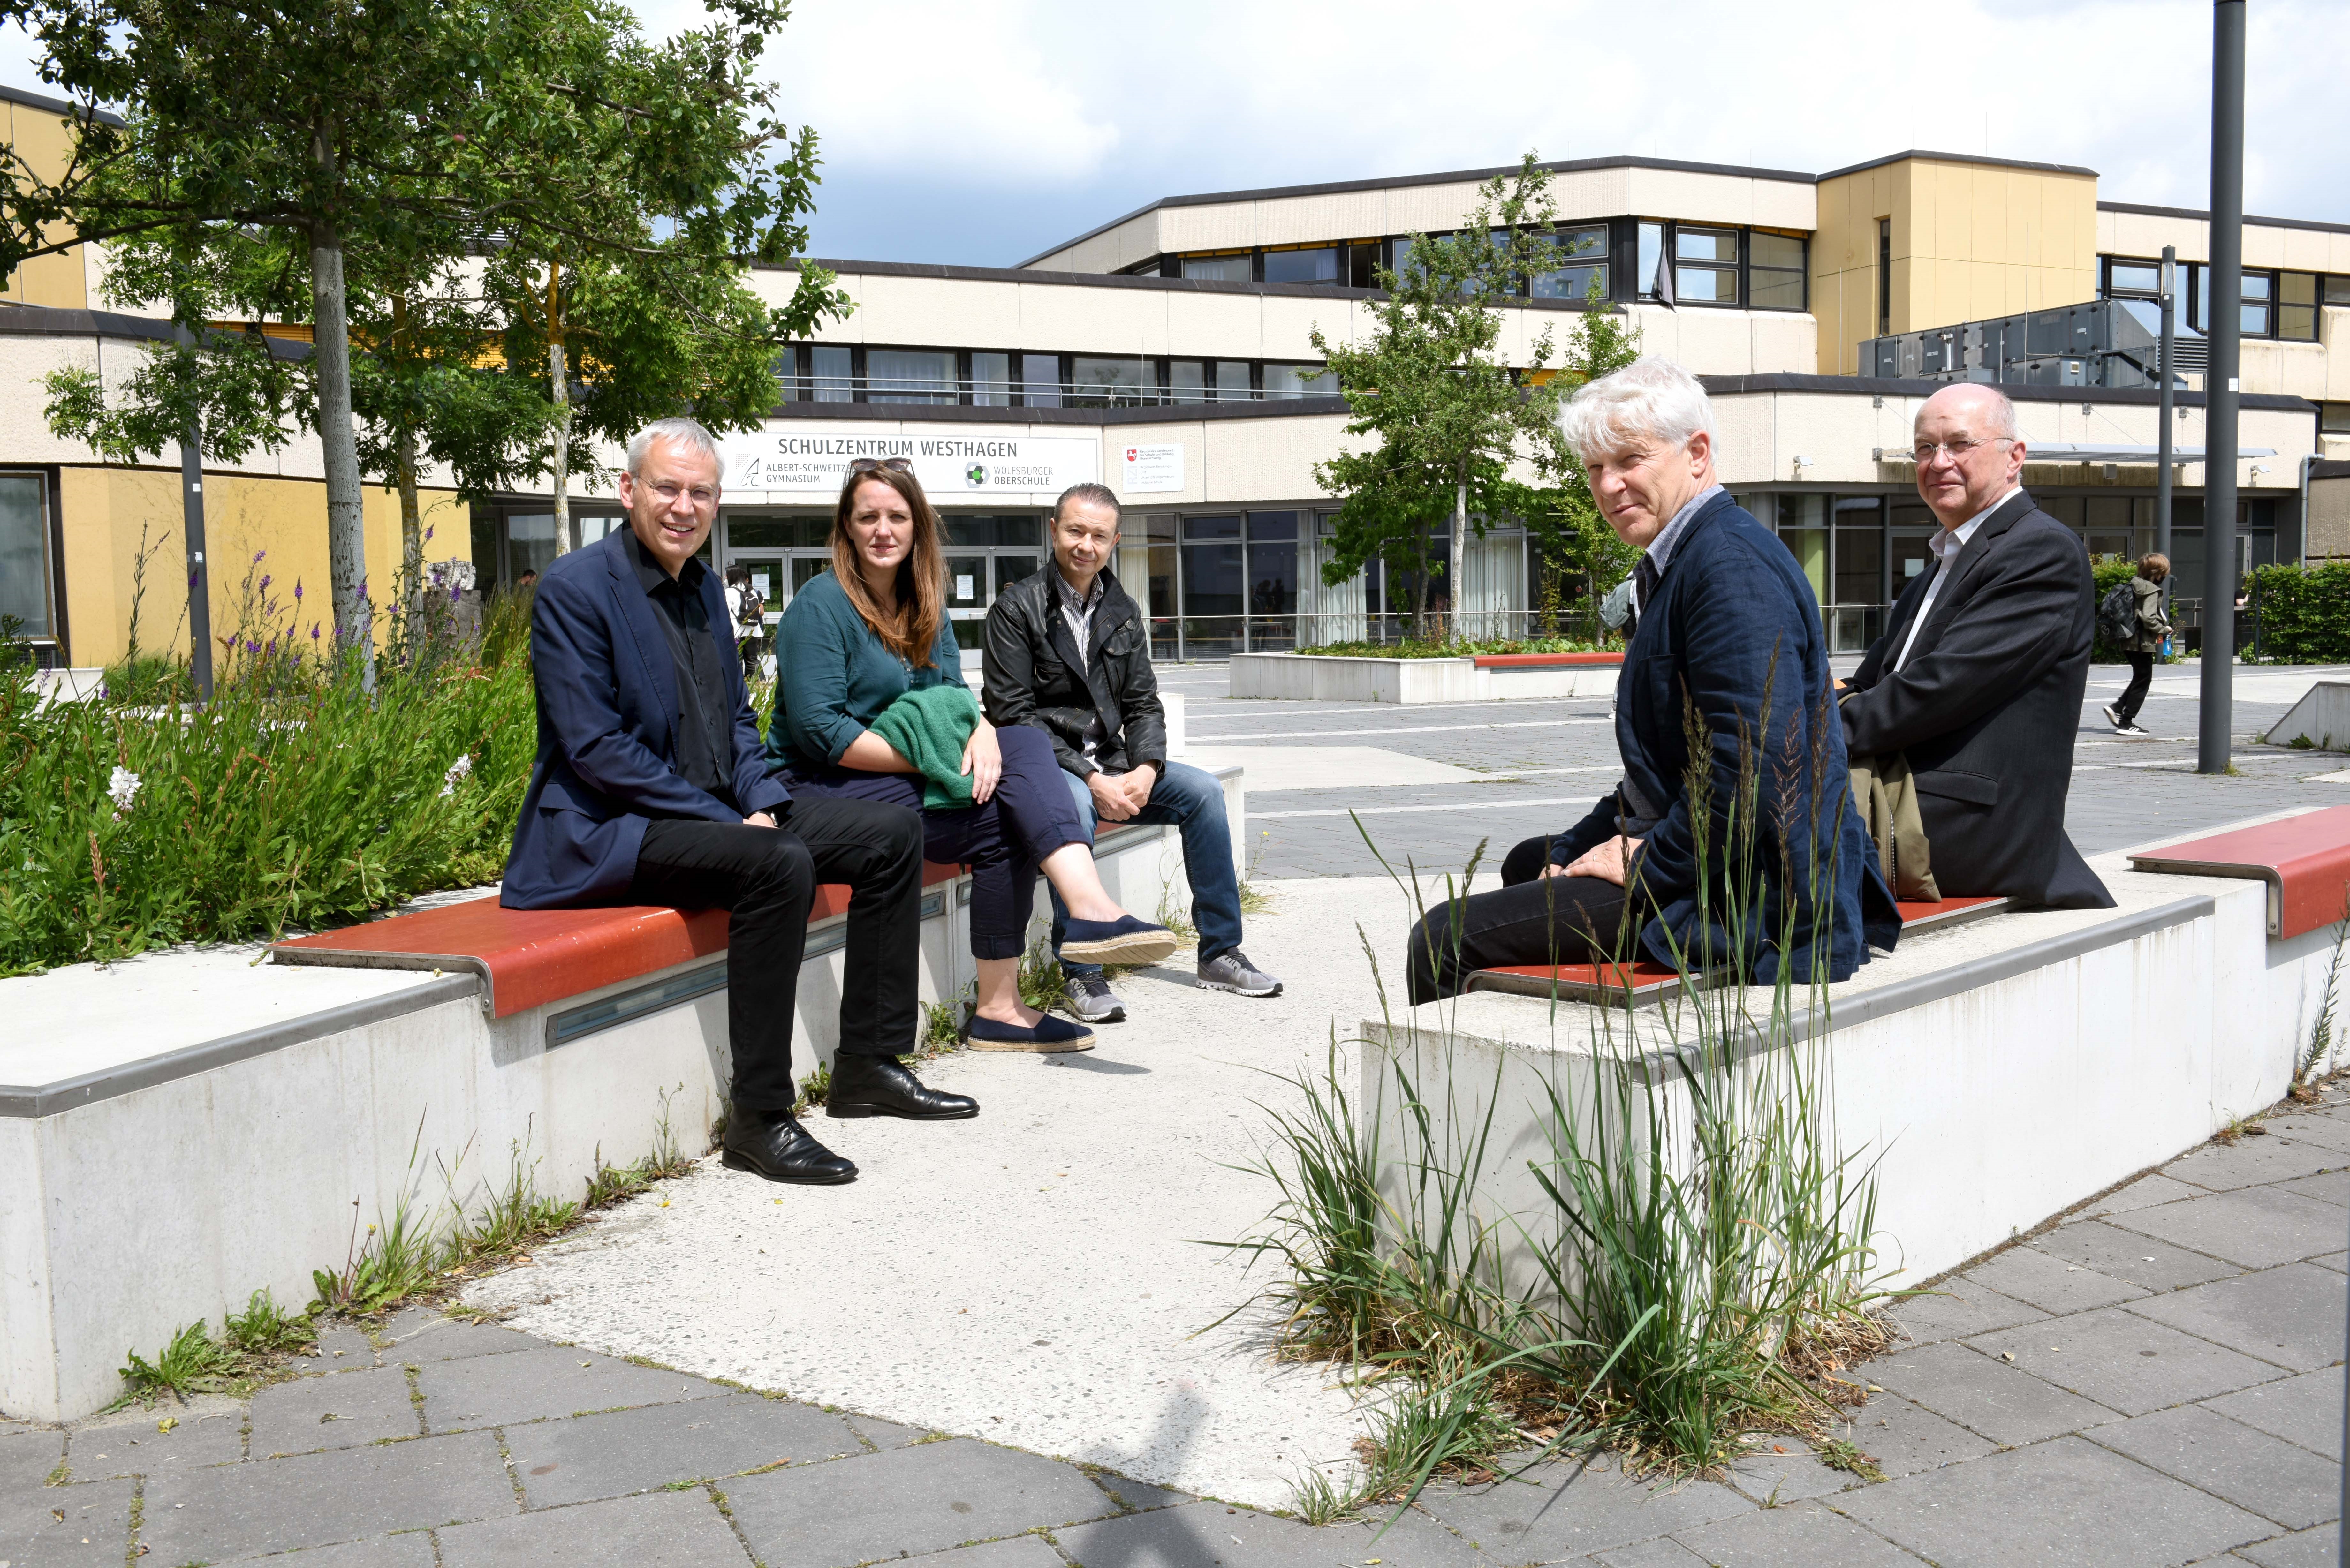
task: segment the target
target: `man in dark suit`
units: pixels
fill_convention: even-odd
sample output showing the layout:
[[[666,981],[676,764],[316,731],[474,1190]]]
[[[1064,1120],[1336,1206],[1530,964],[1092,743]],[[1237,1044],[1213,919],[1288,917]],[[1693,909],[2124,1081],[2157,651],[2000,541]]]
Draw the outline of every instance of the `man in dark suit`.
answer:
[[[1593,495],[1618,539],[1644,550],[1633,579],[1636,626],[1617,687],[1616,729],[1626,776],[1576,826],[1521,843],[1504,860],[1503,888],[1434,908],[1410,935],[1408,985],[1413,1004],[1456,993],[1475,969],[1646,959],[1693,971],[1728,965],[1768,984],[1784,965],[1797,982],[1847,979],[1873,946],[1892,948],[1899,923],[1850,796],[1842,732],[1829,710],[1831,679],[1818,605],[1789,550],[1733,501],[1714,477],[1711,403],[1693,376],[1652,356],[1579,389],[1562,419],[1565,436],[1587,469]]]
[[[2011,400],[1994,387],[1964,382],[1929,397],[1916,418],[1914,452],[1919,492],[1943,526],[1931,545],[1936,566],[1909,583],[1848,686],[1841,718],[1850,755],[1905,754],[1915,785],[1934,879],[1943,896],[2009,896],[2022,904],[2063,908],[2112,908],[2114,899],[2068,840],[2063,822],[2094,631],[2093,570],[2080,537],[2037,507],[2019,482],[2026,453]]]
[[[897,1059],[915,1040],[922,831],[917,814],[899,806],[844,799],[795,800],[768,771],[718,579],[697,560],[719,504],[721,466],[715,441],[692,420],[671,419],[650,424],[631,441],[618,487],[630,526],[552,564],[538,586],[531,623],[539,743],[500,898],[509,908],[537,909],[639,904],[730,909],[728,1030],[733,1075],[723,1162],[775,1181],[830,1185],[855,1179],[857,1167],[820,1145],[792,1116],[791,1035],[809,910],[818,883],[848,884],[844,999],[828,1110],[831,1116],[950,1119],[977,1115],[973,1100],[925,1088]]]

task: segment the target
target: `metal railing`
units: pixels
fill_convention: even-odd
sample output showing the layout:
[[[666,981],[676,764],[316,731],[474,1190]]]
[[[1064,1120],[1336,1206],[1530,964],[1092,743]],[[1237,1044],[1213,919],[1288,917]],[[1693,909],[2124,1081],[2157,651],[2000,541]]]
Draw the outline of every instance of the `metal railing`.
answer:
[[[866,378],[861,384],[821,378],[799,386],[795,401],[856,403],[891,405],[1101,408],[1194,406],[1222,402],[1284,401],[1339,395],[1333,389],[1181,388],[1084,382],[1014,383],[978,379]]]

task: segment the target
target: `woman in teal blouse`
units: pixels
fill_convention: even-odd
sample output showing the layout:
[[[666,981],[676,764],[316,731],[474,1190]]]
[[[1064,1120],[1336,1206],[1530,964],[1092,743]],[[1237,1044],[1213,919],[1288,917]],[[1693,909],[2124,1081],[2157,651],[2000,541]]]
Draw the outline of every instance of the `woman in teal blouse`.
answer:
[[[906,462],[858,460],[838,498],[831,540],[833,567],[796,592],[777,629],[777,688],[767,747],[793,794],[839,795],[907,805],[924,817],[926,858],[972,867],[971,937],[979,992],[969,1040],[975,1048],[1083,1050],[1095,1041],[1091,1030],[1024,1006],[1016,979],[1040,869],[1071,910],[1065,958],[1083,947],[1082,962],[1153,963],[1175,950],[1171,932],[1128,915],[1105,891],[1047,737],[1029,725],[998,731],[980,718],[962,758],[976,804],[967,809],[924,807],[922,778],[915,765],[869,727],[902,693],[943,683],[962,686],[960,653],[944,606],[944,564],[939,519]]]

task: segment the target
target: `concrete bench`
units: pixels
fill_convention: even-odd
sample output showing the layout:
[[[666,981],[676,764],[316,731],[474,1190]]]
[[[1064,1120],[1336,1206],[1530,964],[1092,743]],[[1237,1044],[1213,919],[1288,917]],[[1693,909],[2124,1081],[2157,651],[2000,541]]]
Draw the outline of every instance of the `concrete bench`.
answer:
[[[1622,652],[1463,656],[1416,659],[1368,656],[1250,652],[1232,654],[1229,660],[1229,693],[1233,698],[1340,701],[1407,704],[1518,699],[1551,700],[1613,696],[1623,659]]]
[[[1621,667],[1625,655],[1621,650],[1577,652],[1473,655],[1473,664],[1477,669],[1510,670],[1601,667]]]
[[[2206,1138],[2231,1118],[2275,1103],[2292,1084],[2325,1002],[2333,939],[2321,909],[2290,915],[2292,889],[2313,874],[2329,878],[2338,915],[2342,879],[2326,870],[2340,807],[2239,827],[2232,868],[2216,877],[2158,870],[2181,846],[2092,857],[2118,906],[2108,909],[2004,909],[1988,919],[1989,904],[1918,913],[1898,946],[1835,985],[1794,988],[1788,1019],[1773,1028],[1769,988],[1658,1000],[1627,1012],[1618,992],[1587,1002],[1565,986],[1488,984],[1457,998],[1364,1019],[1358,1106],[1379,1127],[1383,1149],[1412,1147],[1396,1076],[1399,1069],[1426,1103],[1449,1085],[1453,1158],[1485,1138],[1473,1205],[1478,1219],[1513,1235],[1558,1222],[1527,1166],[1549,1160],[1550,1090],[1580,1106],[1647,1081],[1667,1098],[1666,1127],[1687,1127],[1690,1089],[1676,1078],[1671,1053],[1698,1038],[1699,1015],[1729,1024],[1737,1072],[1759,1075],[1799,1059],[1827,1082],[1836,1153],[1878,1162],[1877,1242],[1907,1282],[1932,1277]],[[2246,831],[2274,850],[2263,867],[2241,848]]]
[[[310,1300],[312,1270],[339,1267],[356,1241],[407,1201],[417,1215],[478,1212],[517,1159],[538,1192],[573,1199],[600,1165],[625,1166],[652,1151],[661,1128],[689,1155],[705,1147],[728,1082],[724,913],[645,909],[516,912],[475,897],[280,944],[186,949],[0,981],[0,1182],[12,1196],[0,1211],[0,1413],[44,1420],[78,1418],[114,1399],[126,1350],[151,1355],[197,1317],[218,1324],[260,1286],[290,1308]],[[819,892],[798,983],[795,1056],[800,1075],[831,1059],[843,993],[847,888]],[[1111,895],[1144,917],[1191,904],[1175,828],[1105,824],[1097,856]],[[925,1003],[961,996],[973,978],[967,929],[970,878],[957,867],[927,867],[917,989]],[[1222,768],[1236,862],[1245,830],[1242,774]]]
[[[2292,939],[2330,926],[2350,915],[2350,805],[2318,809],[2219,834],[2132,854],[2132,867],[2144,872],[2257,880],[2265,884],[2267,934],[2272,939]]]
[[[1472,971],[1464,984],[1467,992],[1492,992],[1606,1006],[1647,1006],[1680,993],[1683,977],[1676,968],[1644,960],[1628,964],[1615,963],[1549,966],[1507,966]],[[1899,903],[1904,936],[1955,925],[1993,915],[2010,907],[2005,898],[1975,897]]]

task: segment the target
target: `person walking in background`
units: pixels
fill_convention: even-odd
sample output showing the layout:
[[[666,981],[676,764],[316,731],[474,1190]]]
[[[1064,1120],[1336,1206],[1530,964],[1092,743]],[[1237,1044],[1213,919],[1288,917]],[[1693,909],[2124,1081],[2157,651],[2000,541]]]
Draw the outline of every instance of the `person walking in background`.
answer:
[[[1024,724],[998,731],[982,718],[962,676],[960,653],[946,607],[942,525],[907,460],[856,460],[840,493],[831,535],[832,566],[795,594],[778,629],[778,677],[767,748],[795,794],[891,803],[920,812],[928,859],[972,866],[970,934],[978,992],[966,1036],[975,1049],[1064,1052],[1091,1047],[1092,1031],[1026,1006],[1018,991],[1018,971],[1040,869],[1071,910],[1066,952],[1085,961],[1149,964],[1169,956],[1177,944],[1169,929],[1128,916],[1104,889],[1091,855],[1089,824],[1081,824],[1045,734]]]
[[[1261,998],[1281,994],[1282,981],[1255,969],[1240,950],[1243,920],[1222,784],[1211,774],[1166,758],[1166,724],[1141,610],[1108,567],[1116,557],[1121,514],[1115,493],[1099,483],[1080,483],[1059,496],[1049,524],[1052,566],[1005,588],[987,616],[983,690],[989,719],[1005,729],[1025,725],[1047,737],[1089,843],[1097,820],[1176,825],[1180,830],[1199,939],[1197,983],[1203,989]],[[1124,1020],[1124,1004],[1110,990],[1099,964],[1081,961],[1064,950],[1069,911],[1055,889],[1053,942],[1068,984],[1071,1011],[1089,1023]]]
[[[729,566],[726,575],[728,587],[726,596],[740,659],[747,679],[762,674],[761,657],[764,637],[764,605],[753,582],[749,567],[740,562]]]
[[[2173,632],[2165,608],[2163,586],[2170,568],[2168,559],[2157,552],[2140,557],[2137,573],[2129,585],[2136,601],[2136,628],[2126,653],[2133,674],[2120,699],[2102,711],[2117,734],[2143,736],[2150,732],[2137,725],[2136,719],[2149,690],[2154,661]]]

